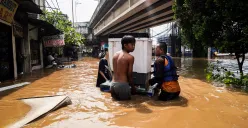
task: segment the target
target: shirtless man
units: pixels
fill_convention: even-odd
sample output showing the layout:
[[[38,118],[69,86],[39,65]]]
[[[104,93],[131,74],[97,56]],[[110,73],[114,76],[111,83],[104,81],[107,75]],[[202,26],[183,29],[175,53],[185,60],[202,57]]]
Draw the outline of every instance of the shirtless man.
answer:
[[[111,96],[116,99],[119,100],[127,100],[131,99],[131,90],[133,95],[135,92],[135,88],[133,83],[133,79],[132,75],[133,71],[134,57],[131,55],[129,53],[134,51],[135,47],[135,39],[133,36],[127,35],[123,37],[121,41],[122,46],[122,50],[116,53],[113,58],[113,62],[114,74],[111,89]],[[131,89],[130,88],[131,85]]]

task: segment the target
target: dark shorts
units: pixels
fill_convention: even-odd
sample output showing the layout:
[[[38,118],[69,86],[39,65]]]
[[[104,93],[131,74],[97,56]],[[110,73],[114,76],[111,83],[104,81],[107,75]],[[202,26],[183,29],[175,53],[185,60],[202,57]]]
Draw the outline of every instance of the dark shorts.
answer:
[[[112,82],[111,89],[111,95],[114,99],[119,100],[130,100],[131,98],[131,90],[129,84],[127,83]]]
[[[180,91],[178,92],[172,92],[174,93],[168,92],[161,90],[161,92],[159,96],[158,97],[159,100],[166,101],[175,99],[179,97]]]

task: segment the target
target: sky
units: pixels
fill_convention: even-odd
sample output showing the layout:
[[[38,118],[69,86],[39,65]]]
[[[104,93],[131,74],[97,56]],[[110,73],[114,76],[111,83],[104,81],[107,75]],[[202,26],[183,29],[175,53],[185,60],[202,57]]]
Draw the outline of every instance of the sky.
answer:
[[[97,7],[98,1],[96,0],[74,0],[74,22],[85,22],[90,21],[91,17],[92,16],[94,12],[96,7]],[[63,13],[68,15],[70,20],[72,21],[72,0],[57,0],[58,1],[58,4],[60,9]],[[46,6],[48,7],[50,6],[54,8],[58,8],[56,1],[56,0],[46,0],[49,4],[49,5],[46,2]],[[76,4],[77,3],[79,4]]]

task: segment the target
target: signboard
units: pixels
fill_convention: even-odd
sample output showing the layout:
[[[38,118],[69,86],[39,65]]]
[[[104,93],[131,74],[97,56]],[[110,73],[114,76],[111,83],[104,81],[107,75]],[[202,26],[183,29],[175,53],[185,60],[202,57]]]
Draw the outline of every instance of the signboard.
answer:
[[[43,37],[44,48],[45,47],[57,47],[65,45],[64,40],[64,34],[60,34],[60,35],[47,36]]]
[[[18,5],[14,0],[0,0],[0,19],[9,23],[12,23],[13,19],[14,16],[17,9]]]

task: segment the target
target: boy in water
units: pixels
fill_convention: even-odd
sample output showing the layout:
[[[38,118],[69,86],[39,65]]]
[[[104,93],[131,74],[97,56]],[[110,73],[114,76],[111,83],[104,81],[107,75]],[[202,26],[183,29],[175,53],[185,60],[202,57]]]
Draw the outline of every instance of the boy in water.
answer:
[[[167,50],[167,46],[165,42],[161,42],[156,48],[156,56],[159,56],[156,60],[154,64],[154,78],[149,81],[150,84],[152,85],[156,83],[158,83],[158,88],[161,89],[161,92],[159,96],[158,95],[159,100],[168,101],[168,100],[172,100],[178,97],[180,93],[181,90],[178,81],[178,76],[177,74],[175,65],[171,57],[167,55],[166,54]]]
[[[132,89],[132,94],[134,94],[136,92],[135,87],[133,83],[133,76],[132,78],[134,60],[134,56],[130,55],[129,53],[134,51],[135,47],[135,42],[136,42],[134,37],[129,35],[127,35],[123,37],[121,41],[122,46],[122,50],[116,53],[115,54],[113,58],[113,66],[114,72],[112,84],[111,89],[111,95],[114,99],[121,100],[127,100],[131,99],[131,92]],[[130,87],[131,85],[131,91],[130,88]]]

